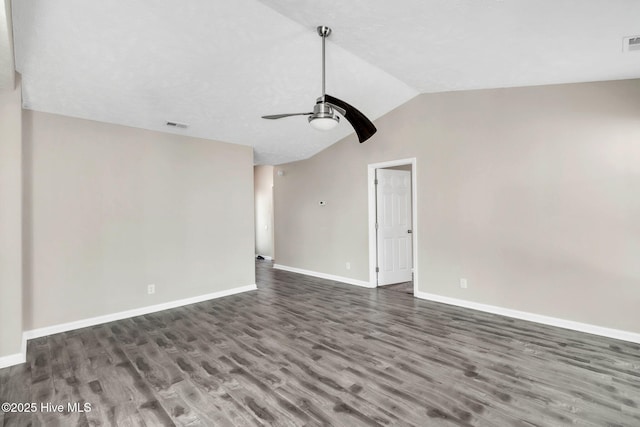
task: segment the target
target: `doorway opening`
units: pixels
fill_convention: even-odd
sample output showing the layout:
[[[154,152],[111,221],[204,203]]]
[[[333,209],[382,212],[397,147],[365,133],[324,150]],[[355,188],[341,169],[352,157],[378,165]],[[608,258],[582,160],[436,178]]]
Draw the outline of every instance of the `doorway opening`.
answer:
[[[257,259],[272,261],[274,257],[274,210],[273,208],[274,166],[266,165],[256,165],[254,168],[254,205],[255,255]]]
[[[417,201],[416,158],[411,158],[371,164],[368,166],[369,210],[369,258],[370,284],[375,287],[399,285],[395,288],[406,289],[408,285],[412,290],[412,294],[416,295],[418,280],[417,257]]]

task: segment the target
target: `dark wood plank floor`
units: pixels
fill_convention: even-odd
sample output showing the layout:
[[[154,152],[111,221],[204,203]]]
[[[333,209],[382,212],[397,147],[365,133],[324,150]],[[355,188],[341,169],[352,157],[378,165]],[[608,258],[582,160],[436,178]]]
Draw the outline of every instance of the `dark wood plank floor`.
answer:
[[[415,299],[405,293],[382,289],[365,289],[273,269],[268,261],[257,262],[257,278],[259,290],[158,313],[33,340],[28,345],[28,364],[0,370],[0,402],[91,403],[92,412],[37,413],[28,415],[0,414],[0,426],[166,425],[211,426],[376,426],[380,425],[453,426],[640,426],[640,345],[565,330]]]
[[[405,282],[394,284],[379,286],[379,289],[384,290],[389,290],[398,292],[402,292],[408,294],[413,295],[414,291],[413,281],[409,281],[411,282]]]

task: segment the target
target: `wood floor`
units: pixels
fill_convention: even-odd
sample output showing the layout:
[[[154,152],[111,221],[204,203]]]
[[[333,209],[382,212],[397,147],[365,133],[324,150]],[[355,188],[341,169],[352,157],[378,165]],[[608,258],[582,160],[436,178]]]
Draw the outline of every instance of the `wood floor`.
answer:
[[[0,402],[90,403],[92,412],[0,414],[0,426],[168,425],[209,426],[386,426],[640,426],[640,345],[574,332],[416,299],[404,293],[391,290],[361,288],[273,269],[268,261],[257,262],[258,290],[189,306],[29,341],[27,364],[0,370]]]
[[[413,282],[404,282],[400,283],[382,286],[378,285],[380,290],[389,290],[398,292],[402,292],[408,294],[413,295],[414,291]]]

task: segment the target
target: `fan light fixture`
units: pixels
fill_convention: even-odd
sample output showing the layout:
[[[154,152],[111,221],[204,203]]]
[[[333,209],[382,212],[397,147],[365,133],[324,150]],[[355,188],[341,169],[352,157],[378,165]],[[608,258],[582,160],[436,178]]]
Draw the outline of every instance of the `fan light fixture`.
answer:
[[[317,103],[314,107],[314,111],[312,115],[309,116],[308,120],[311,126],[316,129],[323,131],[330,130],[334,128],[338,125],[339,121],[339,116],[333,112],[333,108],[329,105],[325,103]]]
[[[334,128],[338,125],[339,119],[336,115],[335,117],[315,118],[310,118],[309,121],[311,126],[316,129],[322,131],[330,130]]]

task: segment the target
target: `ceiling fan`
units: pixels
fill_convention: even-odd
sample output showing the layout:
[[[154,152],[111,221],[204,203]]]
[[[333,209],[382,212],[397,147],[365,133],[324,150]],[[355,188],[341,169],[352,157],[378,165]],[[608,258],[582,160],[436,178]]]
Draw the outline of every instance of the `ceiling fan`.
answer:
[[[338,125],[340,118],[336,112],[341,114],[353,127],[361,144],[372,136],[377,130],[373,123],[357,109],[349,104],[341,100],[325,93],[325,40],[331,33],[331,28],[324,26],[317,26],[318,35],[322,38],[322,94],[317,100],[312,112],[280,114],[261,116],[265,119],[279,119],[284,117],[305,115],[309,116],[308,120],[312,127],[321,130],[330,130]]]

